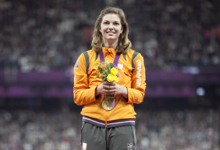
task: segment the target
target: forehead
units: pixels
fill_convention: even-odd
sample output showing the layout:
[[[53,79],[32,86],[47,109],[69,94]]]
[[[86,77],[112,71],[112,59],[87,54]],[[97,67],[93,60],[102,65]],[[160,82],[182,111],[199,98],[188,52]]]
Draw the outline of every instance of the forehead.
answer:
[[[106,14],[105,16],[104,14],[102,21],[116,21],[120,22],[120,19],[118,15],[116,14]]]

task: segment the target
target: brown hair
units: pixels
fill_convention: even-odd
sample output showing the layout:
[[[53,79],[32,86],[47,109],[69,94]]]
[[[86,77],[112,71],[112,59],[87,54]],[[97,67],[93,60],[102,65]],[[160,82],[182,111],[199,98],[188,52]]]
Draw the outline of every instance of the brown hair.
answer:
[[[130,49],[131,45],[131,43],[129,39],[128,38],[129,29],[128,24],[126,20],[125,14],[124,13],[122,9],[114,7],[107,7],[101,11],[95,23],[95,25],[92,37],[93,38],[92,41],[91,45],[93,49],[97,52],[99,52],[103,42],[102,39],[102,35],[99,30],[100,30],[101,26],[101,24],[103,17],[107,14],[117,14],[120,19],[123,30],[123,31],[120,35],[118,39],[117,50],[118,53],[122,53],[126,54],[129,49]]]

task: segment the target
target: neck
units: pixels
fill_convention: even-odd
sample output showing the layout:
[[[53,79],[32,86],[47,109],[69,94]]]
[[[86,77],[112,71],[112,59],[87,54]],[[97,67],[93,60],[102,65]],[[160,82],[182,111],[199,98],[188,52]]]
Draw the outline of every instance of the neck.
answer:
[[[109,40],[103,39],[103,46],[106,48],[112,48],[116,49],[118,42],[118,40]]]

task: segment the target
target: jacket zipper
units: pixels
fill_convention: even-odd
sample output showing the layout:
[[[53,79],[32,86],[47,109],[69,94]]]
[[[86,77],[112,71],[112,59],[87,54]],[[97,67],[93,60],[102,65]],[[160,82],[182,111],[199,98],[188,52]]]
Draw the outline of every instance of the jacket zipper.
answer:
[[[107,124],[108,122],[107,121],[109,113],[109,111],[106,112],[105,121],[105,126],[107,129]]]

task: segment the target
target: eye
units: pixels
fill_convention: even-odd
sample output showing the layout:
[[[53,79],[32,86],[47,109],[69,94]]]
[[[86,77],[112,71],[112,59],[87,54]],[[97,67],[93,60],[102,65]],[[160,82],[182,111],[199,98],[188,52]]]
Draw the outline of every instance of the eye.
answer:
[[[109,24],[109,22],[105,22],[102,24]]]
[[[119,23],[117,22],[115,22],[114,25],[119,25]]]

